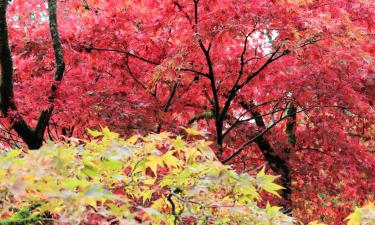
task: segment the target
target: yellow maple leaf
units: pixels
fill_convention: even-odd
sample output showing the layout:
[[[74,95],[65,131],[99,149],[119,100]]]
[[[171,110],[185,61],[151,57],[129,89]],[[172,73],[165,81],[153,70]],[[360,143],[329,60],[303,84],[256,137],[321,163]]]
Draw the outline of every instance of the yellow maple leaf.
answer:
[[[198,130],[196,123],[195,125],[194,125],[190,128],[183,128],[187,134],[194,136],[198,136],[199,135],[203,136],[207,133],[204,131]]]

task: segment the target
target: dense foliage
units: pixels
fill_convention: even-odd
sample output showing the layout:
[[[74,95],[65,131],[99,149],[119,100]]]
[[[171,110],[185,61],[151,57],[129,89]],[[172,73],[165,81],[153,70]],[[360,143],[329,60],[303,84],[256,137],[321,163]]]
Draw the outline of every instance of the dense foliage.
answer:
[[[330,224],[340,224],[355,207],[374,200],[375,180],[374,133],[374,34],[375,2],[371,0],[133,0],[47,0],[0,0],[0,67],[1,71],[0,94],[1,107],[0,130],[1,147],[5,150],[12,148],[38,149],[47,139],[59,142],[70,138],[87,139],[86,128],[106,126],[124,136],[145,135],[152,133],[170,132],[174,135],[184,135],[184,127],[195,126],[204,131],[201,137],[212,142],[210,146],[221,163],[228,165],[239,173],[251,171],[264,165],[267,173],[281,176],[276,182],[285,188],[279,192],[281,199],[266,195],[262,198],[282,207],[296,218],[306,223],[313,220]]]
[[[256,200],[260,200],[259,192],[264,190],[277,196],[281,187],[273,182],[277,177],[265,174],[264,167],[254,178],[245,173],[239,174],[229,167],[222,164],[216,159],[207,142],[199,140],[187,143],[179,137],[172,138],[168,132],[144,137],[134,136],[127,140],[118,139],[118,134],[109,132],[105,127],[102,132],[94,131],[90,132],[97,138],[82,145],[61,143],[59,144],[49,143],[39,150],[23,154],[21,150],[2,154],[0,161],[2,165],[0,172],[0,185],[3,191],[7,190],[12,197],[2,204],[3,217],[7,210],[39,204],[33,211],[31,219],[44,219],[39,215],[52,214],[50,219],[75,224],[86,221],[91,224],[110,224],[114,222],[125,224],[150,221],[154,224],[176,224],[176,222],[187,224],[226,224],[230,222],[238,224],[292,224],[292,219],[280,212],[278,207],[267,205],[265,209],[257,207]]]
[[[249,224],[274,224],[293,225],[294,220],[281,212],[279,207],[270,206],[268,202],[265,208],[259,208],[257,204],[261,199],[259,192],[264,191],[279,196],[278,191],[283,188],[274,183],[276,176],[266,175],[263,167],[254,178],[246,173],[237,173],[231,168],[220,163],[206,141],[197,140],[186,143],[180,136],[174,137],[165,132],[158,135],[134,136],[127,140],[120,139],[118,135],[105,128],[101,131],[89,131],[96,138],[81,145],[74,143],[49,143],[39,150],[26,153],[21,150],[16,150],[0,155],[0,161],[4,167],[0,170],[1,206],[1,217],[0,224],[33,224],[39,221],[44,224],[49,222],[75,224],[79,223],[92,224]],[[375,207],[370,204],[357,210],[348,217],[349,225],[370,224],[375,221]],[[199,134],[196,130],[186,129],[190,135]],[[318,224],[316,221],[309,224]]]

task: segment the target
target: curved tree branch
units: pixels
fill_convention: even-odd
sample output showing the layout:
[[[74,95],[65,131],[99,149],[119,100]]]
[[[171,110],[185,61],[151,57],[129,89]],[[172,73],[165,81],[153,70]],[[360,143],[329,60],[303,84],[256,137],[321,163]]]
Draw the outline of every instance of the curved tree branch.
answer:
[[[55,82],[56,81],[61,81],[65,68],[65,63],[64,61],[62,47],[59,35],[57,26],[56,5],[56,0],[49,0],[48,3],[49,20],[50,34],[52,39],[54,54],[55,55],[56,69],[54,77]]]

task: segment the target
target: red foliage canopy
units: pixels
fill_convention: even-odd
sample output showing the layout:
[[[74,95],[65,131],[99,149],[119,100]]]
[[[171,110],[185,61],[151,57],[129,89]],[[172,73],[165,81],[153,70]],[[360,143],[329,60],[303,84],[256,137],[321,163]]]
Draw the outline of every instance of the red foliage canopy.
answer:
[[[180,127],[195,124],[207,131],[207,137],[216,143],[218,157],[224,162],[236,164],[239,169],[250,170],[260,164],[267,163],[274,172],[282,175],[282,184],[293,191],[291,197],[287,189],[282,196],[293,200],[282,205],[294,210],[295,215],[306,221],[313,219],[319,214],[324,222],[338,224],[354,205],[374,198],[375,182],[371,172],[375,170],[373,147],[374,121],[374,47],[372,39],[374,34],[374,0],[276,0],[272,1],[258,0],[245,1],[229,0],[154,0],[130,1],[66,0],[58,4],[59,29],[66,65],[66,71],[55,98],[53,112],[45,136],[55,140],[70,136],[83,137],[88,127],[108,126],[124,135],[165,131],[183,134]],[[41,0],[20,1],[14,0],[8,7],[8,26],[14,65],[14,98],[18,111],[31,126],[35,126],[40,112],[49,108],[49,94],[55,67],[49,32],[46,7]],[[15,144],[18,140],[11,129],[12,123],[8,117],[1,119],[4,143]]]

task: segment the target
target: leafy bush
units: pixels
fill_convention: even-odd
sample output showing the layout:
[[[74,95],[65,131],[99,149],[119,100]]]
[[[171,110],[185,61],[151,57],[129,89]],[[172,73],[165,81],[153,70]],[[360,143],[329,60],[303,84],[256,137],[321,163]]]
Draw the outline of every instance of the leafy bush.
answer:
[[[88,131],[95,139],[80,145],[73,143],[48,143],[38,151],[33,151],[26,153],[21,150],[14,150],[0,155],[0,208],[1,216],[0,225],[53,224],[167,224],[278,224],[289,225],[296,221],[280,212],[280,208],[267,204],[265,208],[258,207],[256,202],[260,200],[260,192],[264,191],[278,196],[277,191],[283,188],[273,182],[278,176],[266,175],[264,168],[254,177],[244,173],[240,174],[219,162],[209,147],[209,142],[200,140],[187,143],[180,136],[174,137],[167,133],[149,135],[145,137],[134,136],[127,140],[120,139],[118,135],[105,128],[101,131]],[[375,208],[373,204],[368,204],[362,208],[358,208],[346,218],[349,225],[375,224]],[[192,129],[185,129],[189,135],[200,135],[199,131]],[[323,225],[316,220],[308,225]]]
[[[209,147],[209,142],[200,140],[187,143],[180,137],[172,137],[169,133],[153,134],[144,137],[134,136],[127,140],[120,139],[118,135],[105,128],[100,131],[89,131],[95,139],[81,145],[72,143],[48,143],[39,150],[25,153],[21,150],[13,150],[0,156],[0,185],[3,189],[2,212],[3,224],[25,224],[52,221],[56,223],[62,222],[70,224],[82,223],[95,224],[135,224],[139,223],[150,224],[226,224],[230,222],[234,224],[293,224],[293,219],[280,212],[279,208],[268,204],[265,208],[259,208],[255,202],[260,199],[259,193],[263,191],[278,195],[277,191],[283,188],[275,183],[276,176],[266,175],[263,168],[255,178],[247,174],[240,174],[219,162]],[[196,130],[186,130],[191,135],[196,135]],[[22,211],[28,212],[20,217]]]

